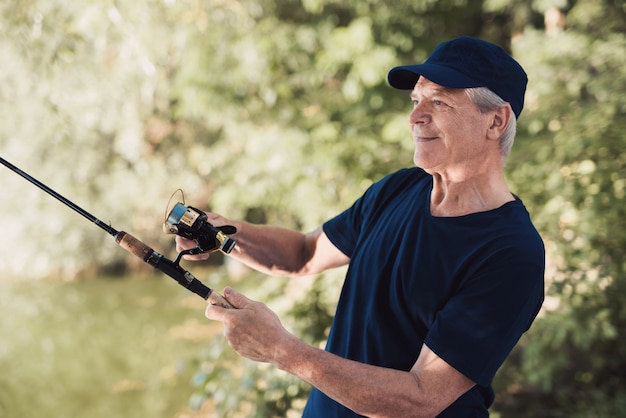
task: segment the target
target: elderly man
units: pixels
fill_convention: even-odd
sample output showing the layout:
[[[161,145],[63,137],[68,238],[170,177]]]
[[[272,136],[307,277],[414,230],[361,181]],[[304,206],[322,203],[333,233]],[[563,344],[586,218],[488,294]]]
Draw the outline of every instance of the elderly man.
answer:
[[[499,46],[472,37],[462,37],[440,44],[424,64],[394,67],[387,76],[392,87],[409,91],[413,106],[409,116],[416,167],[392,173],[370,187],[352,206],[310,234],[230,220],[213,213],[208,220],[215,225],[236,225],[238,246],[230,255],[267,274],[295,276],[312,274],[343,265],[349,266],[325,351],[308,345],[285,330],[276,315],[265,306],[227,287],[225,296],[237,310],[208,305],[205,316],[223,322],[225,337],[238,353],[253,360],[270,363],[312,384],[313,389],[303,415],[309,418],[353,417],[486,417],[495,396],[490,384],[495,373],[537,314],[543,301],[544,246],[522,202],[507,188],[502,166],[515,137],[516,121],[522,111],[527,78],[521,66]],[[177,237],[179,250],[194,244]]]

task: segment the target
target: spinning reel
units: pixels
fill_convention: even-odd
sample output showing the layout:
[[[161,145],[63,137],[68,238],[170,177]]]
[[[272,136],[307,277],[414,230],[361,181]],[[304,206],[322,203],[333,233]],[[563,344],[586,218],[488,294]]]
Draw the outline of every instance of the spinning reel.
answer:
[[[236,227],[229,225],[216,227],[207,221],[207,216],[205,212],[191,206],[186,206],[180,202],[175,204],[171,211],[166,216],[163,226],[163,231],[167,234],[174,234],[196,242],[197,247],[193,249],[182,251],[179,257],[186,254],[196,254],[220,251],[228,255],[235,246],[236,242],[227,236],[236,232]]]

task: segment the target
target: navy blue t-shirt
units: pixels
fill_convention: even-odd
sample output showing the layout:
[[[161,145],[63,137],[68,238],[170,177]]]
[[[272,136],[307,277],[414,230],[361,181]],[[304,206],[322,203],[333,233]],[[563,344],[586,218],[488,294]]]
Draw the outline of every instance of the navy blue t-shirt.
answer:
[[[408,371],[415,364],[423,343],[449,364],[477,384],[442,413],[440,417],[485,417],[494,397],[490,381],[521,336],[530,326],[542,305],[544,293],[544,246],[521,201],[515,200],[493,210],[456,217],[434,217],[430,212],[431,176],[418,168],[401,170],[372,185],[353,206],[324,224],[324,231],[334,245],[351,259],[327,344],[326,350],[342,357],[373,365]],[[308,418],[359,417],[314,388],[302,416]]]

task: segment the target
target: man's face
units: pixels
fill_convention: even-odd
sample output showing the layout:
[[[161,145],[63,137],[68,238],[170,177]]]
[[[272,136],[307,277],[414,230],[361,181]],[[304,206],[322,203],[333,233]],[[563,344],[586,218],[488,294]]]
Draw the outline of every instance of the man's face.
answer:
[[[446,173],[450,175],[465,174],[470,170],[476,169],[486,156],[488,142],[485,137],[489,126],[489,115],[481,113],[478,108],[465,93],[463,89],[454,89],[443,87],[430,81],[424,77],[420,77],[411,94],[413,109],[409,117],[415,149],[414,156],[414,164],[432,174],[437,173],[442,174]]]

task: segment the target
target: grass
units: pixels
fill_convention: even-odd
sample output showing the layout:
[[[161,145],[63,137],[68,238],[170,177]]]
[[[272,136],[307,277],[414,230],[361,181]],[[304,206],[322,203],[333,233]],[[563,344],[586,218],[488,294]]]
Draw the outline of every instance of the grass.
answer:
[[[0,417],[41,418],[74,418],[85,417],[92,418],[187,417],[187,405],[192,391],[191,378],[197,370],[197,360],[213,334],[221,332],[221,326],[205,319],[203,313],[205,302],[165,276],[139,279],[100,279],[69,283],[46,282],[0,283],[0,413]]]

